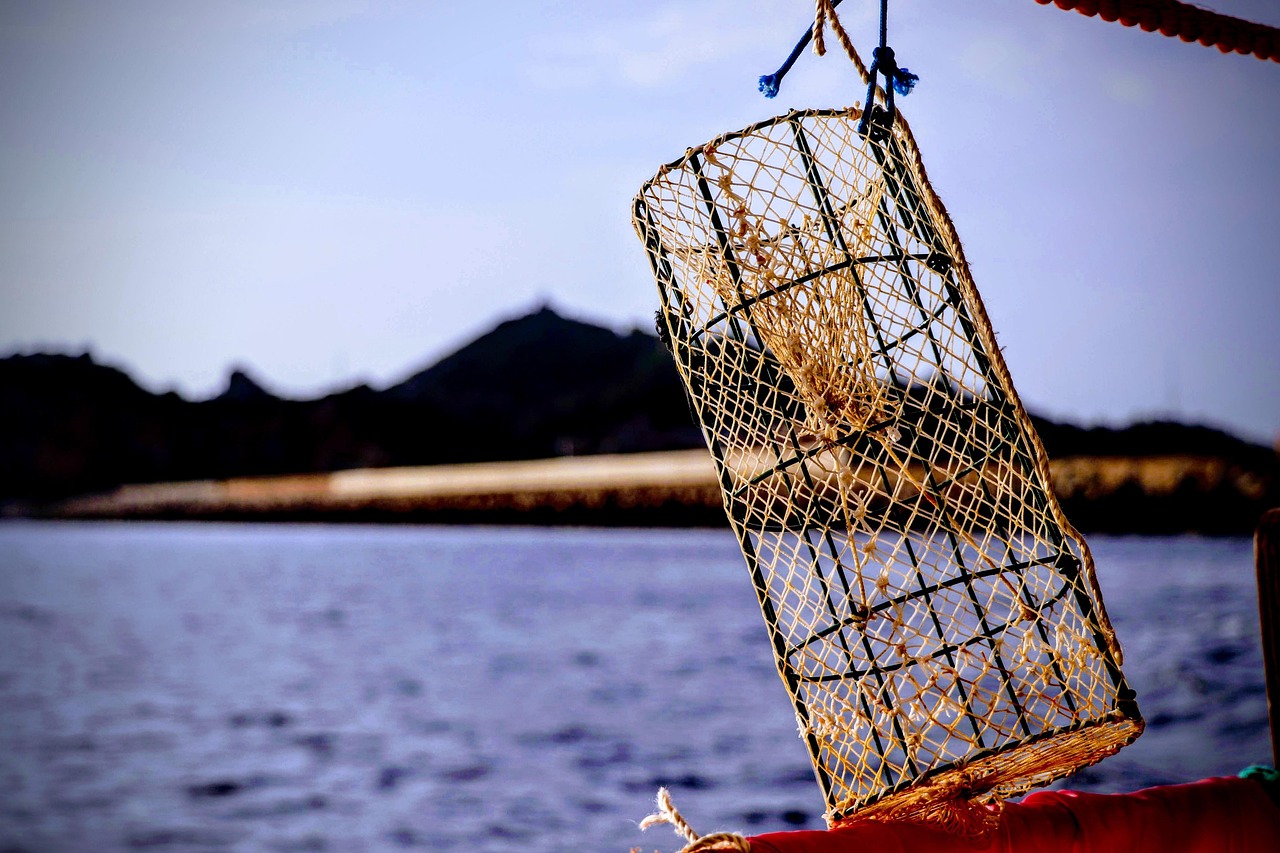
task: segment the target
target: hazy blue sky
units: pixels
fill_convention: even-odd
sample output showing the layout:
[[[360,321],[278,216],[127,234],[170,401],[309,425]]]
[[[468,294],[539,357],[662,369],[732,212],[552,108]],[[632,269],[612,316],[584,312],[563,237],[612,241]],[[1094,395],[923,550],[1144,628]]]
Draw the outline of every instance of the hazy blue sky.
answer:
[[[339,0],[72,2],[0,2],[0,351],[84,351],[130,370],[144,385],[203,396],[220,390],[230,364],[244,364],[272,391],[302,397],[357,381],[386,384],[439,357],[496,322],[548,300],[564,313],[622,328],[650,326],[657,292],[628,219],[630,198],[660,163],[711,137],[792,107],[848,105],[862,96],[852,68],[839,52],[803,58],[774,102],[756,93],[756,78],[777,66],[812,16],[811,0],[682,0],[620,3],[378,2]],[[1280,426],[1280,64],[1211,50],[1021,0],[894,0],[890,35],[901,61],[923,77],[916,93],[903,101],[935,183],[956,223],[1021,394],[1034,410],[1086,422],[1166,414],[1205,420],[1269,443]],[[857,42],[869,49],[875,38],[873,0],[849,0],[840,9]],[[1269,0],[1201,4],[1279,26],[1280,4]]]

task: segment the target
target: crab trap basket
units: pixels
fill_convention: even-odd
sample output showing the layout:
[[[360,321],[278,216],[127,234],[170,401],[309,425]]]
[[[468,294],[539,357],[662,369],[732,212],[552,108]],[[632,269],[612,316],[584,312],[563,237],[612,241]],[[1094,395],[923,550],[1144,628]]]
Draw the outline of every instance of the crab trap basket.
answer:
[[[878,109],[866,134],[858,133],[858,110],[797,110],[691,149],[645,184],[634,202],[634,220],[661,290],[660,330],[670,346],[719,474],[725,508],[747,562],[782,675],[834,824],[856,815],[955,823],[957,811],[999,800],[1101,760],[1138,736],[1144,725],[1119,667],[1121,654],[1099,596],[1088,546],[1063,516],[1050,485],[1046,456],[1014,389],[950,220],[928,181],[907,124]]]

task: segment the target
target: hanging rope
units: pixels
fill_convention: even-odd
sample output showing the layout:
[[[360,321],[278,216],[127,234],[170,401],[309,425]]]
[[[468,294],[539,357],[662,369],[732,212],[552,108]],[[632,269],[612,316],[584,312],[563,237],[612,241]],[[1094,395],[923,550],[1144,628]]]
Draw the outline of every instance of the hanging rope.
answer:
[[[814,46],[814,52],[819,56],[824,56],[826,51],[823,35],[825,25],[829,23],[838,40],[851,59],[857,54],[850,38],[840,22],[835,12],[835,8],[841,0],[816,0],[815,21],[812,29]]]
[[[1159,32],[1163,35],[1218,48],[1223,53],[1237,53],[1280,62],[1280,29],[1247,21],[1206,10],[1175,0],[1035,0],[1041,5],[1053,4],[1063,10],[1073,10],[1090,17],[1097,16],[1108,22],[1118,22],[1127,27],[1138,26],[1148,32]]]

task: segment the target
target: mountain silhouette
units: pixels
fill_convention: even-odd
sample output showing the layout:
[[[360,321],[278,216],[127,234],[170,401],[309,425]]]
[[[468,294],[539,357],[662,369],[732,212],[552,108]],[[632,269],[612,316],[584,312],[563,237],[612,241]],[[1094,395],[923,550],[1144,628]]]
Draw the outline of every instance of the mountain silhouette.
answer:
[[[15,355],[0,360],[0,409],[11,415],[0,420],[0,500],[45,500],[129,483],[328,471],[350,468],[533,458],[571,454],[677,449],[700,446],[673,363],[654,336],[635,331],[625,334],[566,318],[547,308],[507,321],[433,365],[382,391],[361,385],[314,400],[287,400],[273,396],[241,369],[231,372],[226,389],[213,399],[191,402],[174,393],[151,394],[119,369],[97,363],[88,355]]]

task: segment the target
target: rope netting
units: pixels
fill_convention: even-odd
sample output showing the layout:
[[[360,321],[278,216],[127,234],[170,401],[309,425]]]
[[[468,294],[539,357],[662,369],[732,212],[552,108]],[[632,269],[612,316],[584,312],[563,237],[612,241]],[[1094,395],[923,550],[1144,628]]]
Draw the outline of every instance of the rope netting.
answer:
[[[792,111],[690,150],[644,185],[634,204],[634,219],[660,287],[660,318],[719,474],[726,511],[746,559],[777,659],[833,823],[854,816],[907,817],[963,828],[985,803],[1043,784],[1113,753],[1141,733],[1142,722],[1120,669],[1120,651],[1099,597],[1088,547],[1063,516],[1050,486],[1045,455],[1009,377],[950,220],[928,182],[910,128],[878,111],[867,134],[857,133],[860,109]]]

